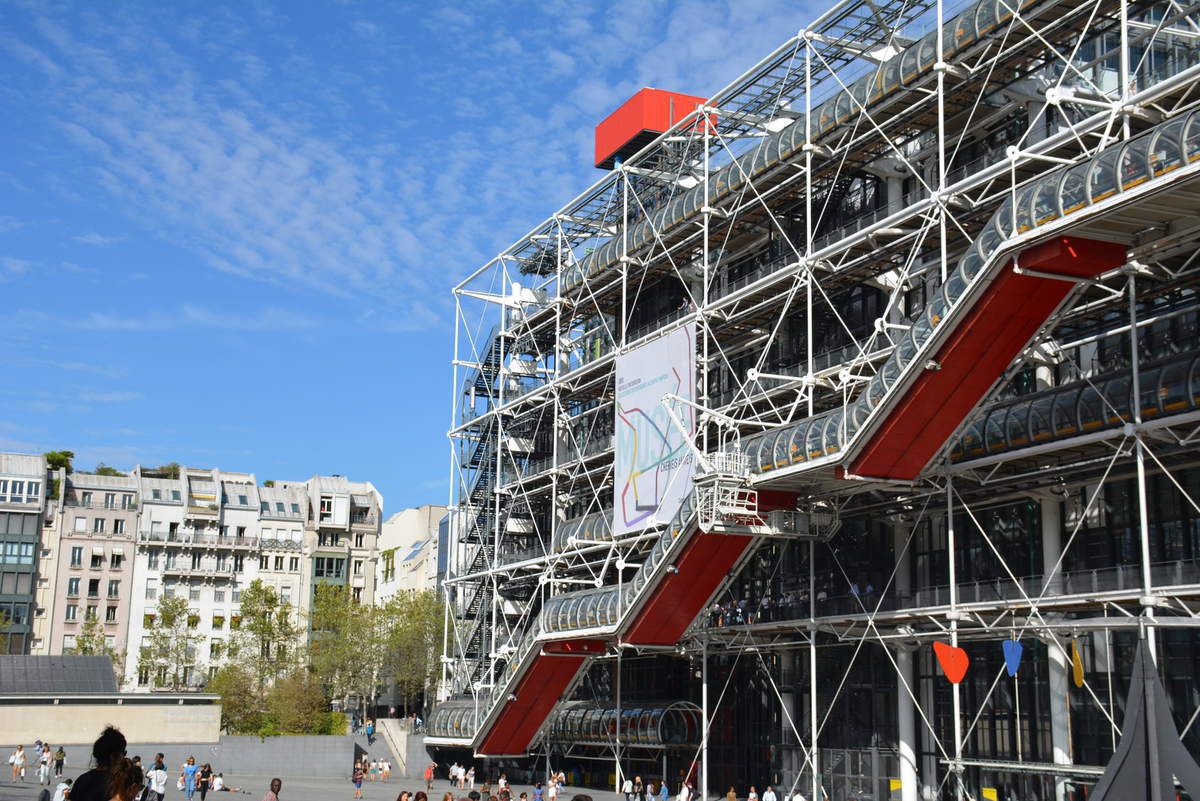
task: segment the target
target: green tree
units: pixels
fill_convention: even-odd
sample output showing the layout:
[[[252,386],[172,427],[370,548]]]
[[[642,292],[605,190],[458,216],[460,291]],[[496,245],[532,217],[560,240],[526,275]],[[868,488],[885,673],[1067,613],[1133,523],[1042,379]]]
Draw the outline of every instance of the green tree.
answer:
[[[263,487],[273,488],[276,482],[273,480],[267,480],[263,482]]]
[[[263,729],[266,718],[263,700],[255,688],[255,677],[239,662],[231,661],[220,668],[208,682],[205,687],[206,691],[220,696],[222,708],[222,729],[229,734],[258,734]]]
[[[386,667],[407,707],[412,706],[423,708],[437,680],[443,652],[445,616],[442,600],[433,590],[416,593],[405,593],[394,596],[379,610],[380,626],[383,638]]]
[[[275,588],[256,579],[243,590],[240,603],[241,624],[230,644],[230,656],[244,666],[252,680],[255,691],[261,699],[267,689],[277,677],[290,673],[299,662],[297,644],[298,631],[292,623],[292,606],[280,599]]]
[[[183,689],[188,669],[195,663],[188,625],[188,603],[183,597],[164,597],[159,600],[155,621],[148,633],[149,644],[140,648],[138,665],[140,670],[148,671],[159,686],[175,690]]]
[[[296,670],[290,674],[279,678],[272,687],[268,696],[267,708],[271,722],[279,734],[318,734],[326,725],[328,701],[319,683],[306,670]]]
[[[124,658],[108,643],[103,625],[95,615],[86,616],[83,624],[75,640],[75,645],[68,652],[73,655],[96,656],[107,656],[110,660],[115,674],[119,677],[120,673],[120,666]]]
[[[58,450],[56,451],[49,451],[44,454],[49,469],[54,470],[63,469],[67,474],[71,474],[73,471],[72,461],[75,455],[72,451],[66,450]]]
[[[166,464],[144,470],[143,472],[149,475],[163,478],[178,479],[181,473],[181,465],[177,462],[170,462]]]
[[[383,643],[376,609],[354,601],[348,586],[321,582],[315,587],[311,618],[312,633],[309,648],[310,665],[315,679],[324,687],[331,698],[341,700],[344,706],[352,695],[368,701],[374,698],[383,670]]]
[[[98,475],[120,477],[126,477],[128,474],[108,465],[103,462],[99,462],[93,472]]]

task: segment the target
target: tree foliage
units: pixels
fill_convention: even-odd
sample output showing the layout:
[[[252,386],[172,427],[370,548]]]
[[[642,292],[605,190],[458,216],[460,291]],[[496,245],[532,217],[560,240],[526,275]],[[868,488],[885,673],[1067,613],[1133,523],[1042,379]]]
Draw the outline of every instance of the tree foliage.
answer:
[[[278,596],[275,588],[255,579],[242,592],[240,604],[241,625],[230,641],[230,657],[236,659],[248,671],[257,694],[261,697],[277,677],[290,673],[299,664],[296,643],[298,632],[292,621],[292,607]]]
[[[353,694],[368,699],[373,698],[380,680],[383,664],[383,650],[377,622],[379,613],[376,608],[355,602],[347,586],[322,582],[315,587],[311,618],[312,631],[309,652],[310,666],[315,678],[326,690],[331,698],[346,702]]]
[[[54,470],[64,469],[67,474],[71,474],[73,471],[72,461],[75,455],[73,451],[65,450],[46,451],[44,454],[49,469]]]
[[[232,734],[259,734],[264,725],[266,715],[262,699],[255,688],[255,678],[247,668],[236,661],[230,661],[219,669],[208,682],[205,690],[221,697],[222,716],[221,723],[223,731]]]
[[[279,734],[297,734],[320,733],[327,724],[328,702],[320,686],[306,670],[298,670],[277,680],[272,688],[267,700],[267,707],[271,721]]]
[[[139,669],[148,671],[161,687],[178,690],[184,687],[187,670],[194,662],[187,623],[188,617],[188,601],[181,597],[164,597],[159,600],[156,619],[148,633],[149,644],[140,648],[138,665]]]
[[[73,655],[96,656],[105,656],[109,658],[113,666],[114,673],[119,675],[120,671],[119,666],[123,661],[123,657],[115,648],[108,644],[103,625],[97,616],[91,615],[86,617],[82,626],[75,639],[75,644],[69,653]]]
[[[114,467],[108,465],[103,462],[99,462],[94,469],[94,473],[98,475],[118,477],[124,477],[128,475],[127,473],[121,471]]]
[[[391,674],[399,693],[410,705],[421,706],[436,682],[443,652],[444,608],[440,598],[432,589],[417,593],[402,593],[391,598],[380,609],[380,625],[387,672]]]
[[[170,462],[157,467],[144,469],[143,473],[157,477],[173,479],[179,479],[181,472],[181,465],[177,462]]]

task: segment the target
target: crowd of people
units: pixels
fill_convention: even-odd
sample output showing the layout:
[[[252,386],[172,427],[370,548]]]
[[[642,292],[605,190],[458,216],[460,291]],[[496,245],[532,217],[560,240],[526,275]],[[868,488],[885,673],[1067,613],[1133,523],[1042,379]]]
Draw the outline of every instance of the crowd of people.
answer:
[[[11,778],[14,783],[26,781],[27,771],[32,767],[39,785],[50,785],[52,776],[58,778],[62,777],[66,753],[61,745],[52,751],[51,745],[38,739],[30,752],[26,752],[23,745],[18,745],[8,760],[11,771]]]
[[[352,775],[352,781],[355,786],[354,798],[362,798],[361,788],[364,781],[375,782],[389,782],[392,770],[390,761],[386,758],[373,758],[366,754],[355,760]]]
[[[74,779],[63,776],[66,752],[61,745],[53,752],[48,744],[37,741],[32,759],[20,744],[9,757],[13,783],[24,781],[31,761],[36,763],[38,781],[42,788],[37,801],[163,801],[174,772],[168,770],[163,753],[158,753],[145,765],[140,755],[128,757],[126,737],[117,729],[109,725],[93,744],[91,759],[94,766]],[[222,772],[215,771],[210,763],[199,763],[190,755],[179,768],[175,781],[175,787],[187,801],[193,801],[197,795],[201,801],[206,801],[208,794],[224,792],[249,794],[247,790],[227,783]],[[263,801],[278,801],[283,782],[279,779],[272,779]]]
[[[767,592],[757,599],[747,598],[713,603],[709,609],[709,625],[716,627],[757,624],[806,617],[810,612],[810,595],[806,587],[787,591]],[[827,604],[832,604],[847,611],[872,610],[880,599],[880,593],[870,581],[851,581],[842,588],[832,588],[825,584],[818,585],[814,601],[826,611],[830,611]]]

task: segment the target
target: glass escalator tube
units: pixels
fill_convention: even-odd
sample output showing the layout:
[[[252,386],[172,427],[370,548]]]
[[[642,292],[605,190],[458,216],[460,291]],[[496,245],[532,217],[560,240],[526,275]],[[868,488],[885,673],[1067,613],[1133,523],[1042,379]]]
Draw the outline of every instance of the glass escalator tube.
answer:
[[[789,444],[789,455],[791,464],[801,463],[807,461],[808,455],[806,444],[807,429],[811,423],[811,419],[806,419],[797,423],[790,428],[788,440]]]
[[[1200,160],[1200,109],[1192,112],[1188,118],[1183,135],[1183,144],[1187,162],[1190,163]]]
[[[1181,167],[1185,162],[1181,137],[1186,122],[1186,118],[1179,118],[1159,127],[1154,132],[1150,148],[1150,165],[1153,176],[1158,177]]]

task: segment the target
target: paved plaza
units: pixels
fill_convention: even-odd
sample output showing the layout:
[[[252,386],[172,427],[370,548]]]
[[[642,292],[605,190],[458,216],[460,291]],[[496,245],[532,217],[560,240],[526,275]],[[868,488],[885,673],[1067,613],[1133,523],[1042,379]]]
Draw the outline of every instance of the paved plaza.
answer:
[[[324,779],[289,779],[283,775],[284,786],[279,801],[353,801],[354,787],[348,780]],[[403,790],[414,792],[423,788],[423,780],[394,778],[387,782],[363,782],[363,798],[367,801],[394,801]],[[229,784],[243,788],[244,793],[209,793],[209,801],[216,797],[218,801],[232,801],[236,799],[262,800],[271,776],[226,776]],[[31,776],[26,782],[15,784],[8,780],[7,771],[0,781],[0,801],[36,801],[41,788]],[[586,794],[596,801],[623,801],[623,796],[613,792],[568,787],[562,797],[567,801],[577,794]],[[439,801],[450,785],[444,780],[437,780],[430,795],[430,801]],[[182,801],[185,795],[171,784],[166,794],[166,801]],[[513,785],[514,796],[531,791],[530,787]],[[79,770],[67,770],[66,776],[78,775]],[[465,796],[465,792],[456,792],[456,797]]]

